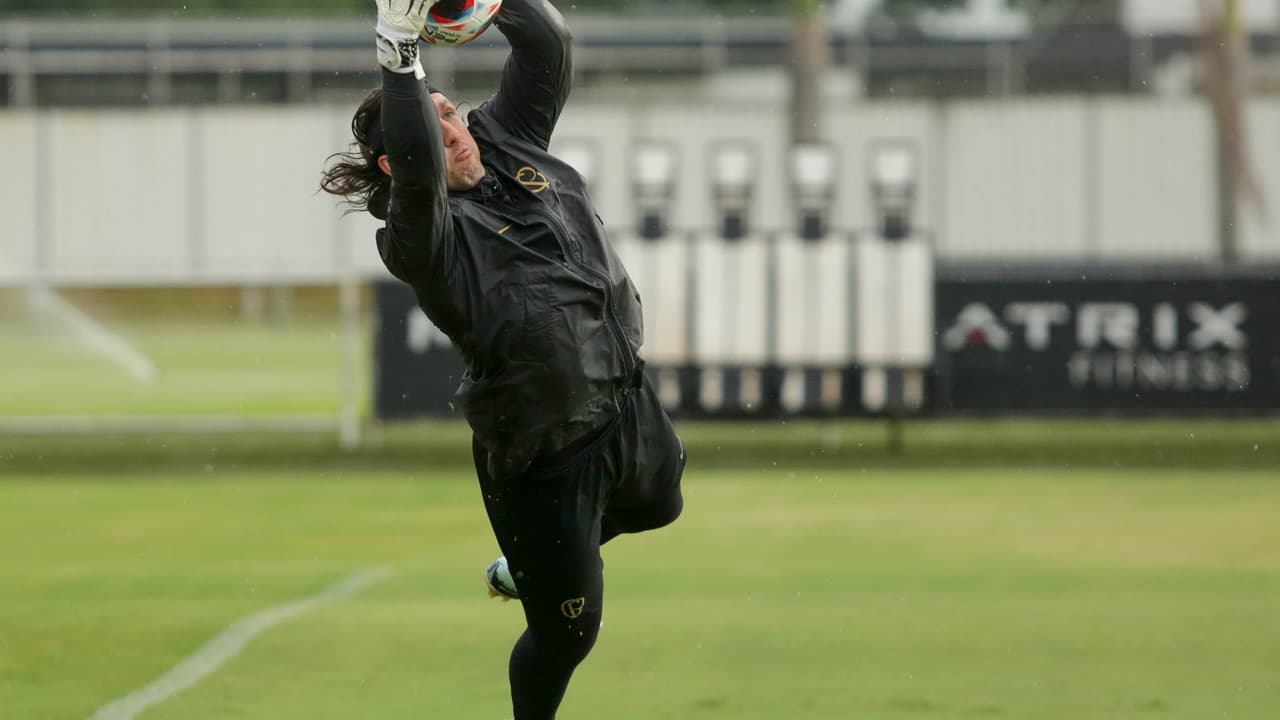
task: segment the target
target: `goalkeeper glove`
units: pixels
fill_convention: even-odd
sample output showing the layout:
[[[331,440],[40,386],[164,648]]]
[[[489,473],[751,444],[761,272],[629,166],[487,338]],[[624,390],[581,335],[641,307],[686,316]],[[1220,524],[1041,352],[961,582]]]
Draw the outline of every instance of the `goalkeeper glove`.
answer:
[[[394,72],[403,73],[413,72],[419,78],[425,77],[419,57],[419,39],[427,18],[430,7],[430,0],[376,0],[378,11],[378,21],[376,31],[376,44],[378,60],[381,65]]]

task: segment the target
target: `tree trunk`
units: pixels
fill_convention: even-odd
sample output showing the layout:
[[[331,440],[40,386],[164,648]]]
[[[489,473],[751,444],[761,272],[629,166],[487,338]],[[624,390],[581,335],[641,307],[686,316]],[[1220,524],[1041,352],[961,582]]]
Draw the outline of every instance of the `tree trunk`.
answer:
[[[1217,162],[1218,237],[1221,261],[1231,263],[1240,260],[1239,221],[1242,190],[1258,190],[1250,187],[1251,173],[1245,149],[1242,63],[1245,52],[1238,14],[1238,1],[1233,0],[1201,0],[1202,22],[1201,49],[1205,72],[1203,90],[1212,110],[1215,123]]]
[[[794,20],[789,51],[789,70],[791,83],[790,127],[792,143],[819,142],[825,138],[821,124],[822,114],[822,96],[824,75],[829,62],[829,40],[821,15],[822,4],[821,0],[792,0]]]

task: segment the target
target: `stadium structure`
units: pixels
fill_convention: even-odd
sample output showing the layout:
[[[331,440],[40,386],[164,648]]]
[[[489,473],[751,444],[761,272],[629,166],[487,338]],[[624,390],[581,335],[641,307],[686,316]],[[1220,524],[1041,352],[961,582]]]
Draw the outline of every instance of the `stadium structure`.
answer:
[[[574,18],[577,85],[552,147],[590,180],[598,207],[646,298],[650,363],[672,411],[716,417],[981,412],[1270,412],[1280,405],[1280,377],[1273,365],[1278,235],[1259,207],[1224,216],[1213,114],[1201,95],[1196,23],[1132,10],[1151,3],[1128,3],[1123,14],[1065,14],[1044,25],[977,25],[946,15],[913,29],[832,19],[819,142],[793,143],[788,136],[787,18]],[[373,84],[366,23],[356,19],[290,20],[284,38],[273,19],[99,19],[80,28],[34,16],[8,20],[0,37],[0,128],[13,152],[0,188],[5,204],[0,283],[44,292],[40,306],[80,329],[94,325],[52,291],[77,287],[229,286],[246,288],[246,304],[264,287],[341,286],[350,359],[361,344],[360,287],[385,281],[368,218],[344,215],[314,189],[325,156],[345,148],[353,103]],[[459,370],[449,350],[401,289],[379,286],[373,413],[381,419],[447,413]],[[1280,207],[1280,97],[1275,96],[1278,16],[1264,12],[1247,17],[1253,69],[1243,114],[1261,207]],[[461,101],[480,103],[494,87],[507,48],[499,33],[463,49],[425,53],[428,74]],[[144,379],[150,366],[98,327],[94,346]],[[359,399],[343,400],[345,436],[356,436]],[[405,373],[405,363],[425,363],[432,372]],[[1233,229],[1229,245],[1220,235],[1224,217]]]

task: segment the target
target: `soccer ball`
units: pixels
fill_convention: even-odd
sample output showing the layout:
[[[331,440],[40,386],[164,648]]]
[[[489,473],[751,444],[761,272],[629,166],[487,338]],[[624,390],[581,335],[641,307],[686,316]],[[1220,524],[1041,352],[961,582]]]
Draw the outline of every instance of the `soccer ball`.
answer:
[[[489,27],[501,8],[502,0],[441,0],[433,5],[428,12],[426,24],[421,34],[422,38],[432,45],[456,46],[468,43],[478,37]]]

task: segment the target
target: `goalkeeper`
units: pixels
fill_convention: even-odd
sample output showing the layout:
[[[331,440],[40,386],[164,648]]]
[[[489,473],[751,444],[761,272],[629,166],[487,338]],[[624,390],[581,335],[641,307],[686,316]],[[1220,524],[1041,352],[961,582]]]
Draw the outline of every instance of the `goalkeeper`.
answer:
[[[473,456],[487,515],[514,582],[490,582],[491,589],[521,601],[528,625],[511,652],[509,673],[515,720],[553,719],[574,669],[594,646],[601,623],[604,590],[600,546],[617,535],[658,528],[674,521],[682,510],[683,447],[643,371],[641,302],[599,219],[580,175],[548,152],[548,144],[571,87],[571,36],[560,13],[546,0],[505,0],[494,22],[512,46],[496,95],[462,118],[447,96],[423,81],[417,42],[428,12],[420,0],[380,0],[377,45],[383,84],[358,107],[353,120],[355,151],[332,157],[321,186],[385,221],[376,243],[388,271],[412,287],[423,311],[451,340],[468,368],[457,397],[473,433]]]

